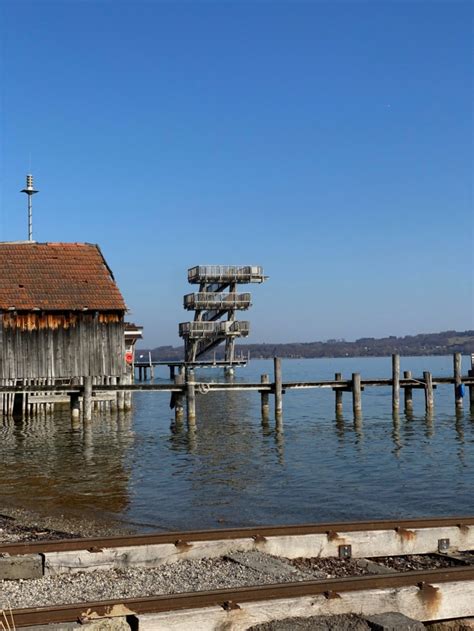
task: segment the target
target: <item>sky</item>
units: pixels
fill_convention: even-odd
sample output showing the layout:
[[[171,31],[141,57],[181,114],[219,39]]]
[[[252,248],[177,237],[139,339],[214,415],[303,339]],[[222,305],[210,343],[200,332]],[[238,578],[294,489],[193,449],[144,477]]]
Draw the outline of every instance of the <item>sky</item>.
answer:
[[[473,6],[471,2],[381,1],[330,2],[77,0],[47,1],[0,0],[0,241],[27,239],[26,196],[20,193],[31,170],[40,193],[33,198],[33,236],[36,241],[98,242],[130,309],[129,320],[144,325],[146,347],[179,343],[178,323],[189,319],[181,298],[195,289],[187,283],[187,268],[200,264],[262,265],[270,278],[265,284],[242,287],[253,292],[253,308],[240,317],[253,323],[249,342],[292,342],[407,334],[474,328],[472,171],[473,167]]]

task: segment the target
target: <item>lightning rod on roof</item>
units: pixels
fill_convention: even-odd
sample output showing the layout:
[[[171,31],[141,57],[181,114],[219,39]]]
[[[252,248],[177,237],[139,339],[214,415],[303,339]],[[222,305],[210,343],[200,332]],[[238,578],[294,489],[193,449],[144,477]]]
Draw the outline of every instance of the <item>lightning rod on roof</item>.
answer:
[[[30,174],[26,174],[26,187],[21,192],[28,194],[28,240],[31,241],[33,240],[32,231],[32,195],[40,191],[34,189],[33,182],[33,176]]]

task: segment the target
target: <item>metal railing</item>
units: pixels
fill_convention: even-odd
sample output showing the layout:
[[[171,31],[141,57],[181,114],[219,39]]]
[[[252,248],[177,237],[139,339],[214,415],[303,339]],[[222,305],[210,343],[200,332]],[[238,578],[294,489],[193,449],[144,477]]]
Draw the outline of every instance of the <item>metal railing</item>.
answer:
[[[229,322],[228,332],[235,335],[240,336],[248,336],[250,331],[250,321],[235,321],[230,323]]]
[[[179,334],[181,337],[196,338],[202,338],[217,335],[245,336],[249,335],[250,325],[250,321],[217,321],[213,322],[199,321],[179,323]]]
[[[188,270],[188,280],[191,283],[206,282],[262,282],[265,278],[262,266],[237,266],[215,265],[206,265],[204,266],[196,266]]]
[[[184,296],[184,308],[189,310],[202,309],[214,309],[218,310],[241,309],[248,309],[251,305],[251,293],[219,293],[201,292],[199,293],[192,293]]]
[[[179,324],[179,335],[182,337],[203,337],[215,334],[217,332],[216,327],[221,323],[217,322],[209,322],[202,321],[198,322],[185,322]]]

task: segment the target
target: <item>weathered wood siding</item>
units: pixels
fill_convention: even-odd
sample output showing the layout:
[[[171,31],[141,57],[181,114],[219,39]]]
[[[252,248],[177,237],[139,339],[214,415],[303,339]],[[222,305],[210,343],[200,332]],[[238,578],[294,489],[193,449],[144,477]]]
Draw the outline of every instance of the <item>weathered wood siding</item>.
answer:
[[[124,325],[122,313],[29,313],[23,314],[0,312],[0,379],[21,379],[96,376],[121,376],[124,372]]]

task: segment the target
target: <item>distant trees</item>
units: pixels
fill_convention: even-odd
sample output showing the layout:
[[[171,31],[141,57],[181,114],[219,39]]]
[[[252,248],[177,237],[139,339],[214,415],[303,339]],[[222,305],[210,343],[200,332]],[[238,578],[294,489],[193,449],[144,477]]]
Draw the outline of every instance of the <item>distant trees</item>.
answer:
[[[358,339],[354,342],[348,342],[343,339],[330,339],[325,342],[319,341],[303,343],[263,344],[242,344],[238,346],[238,351],[249,352],[252,358],[271,358],[275,356],[290,358],[347,357],[386,356],[396,352],[402,355],[444,355],[456,352],[467,354],[474,352],[474,330],[460,332],[452,330],[438,333],[425,333],[412,336],[397,337],[391,336],[380,338],[367,337]],[[161,361],[175,361],[182,360],[184,353],[183,347],[162,346],[151,350],[153,360]],[[218,348],[215,355],[219,359],[223,358],[223,350]]]

